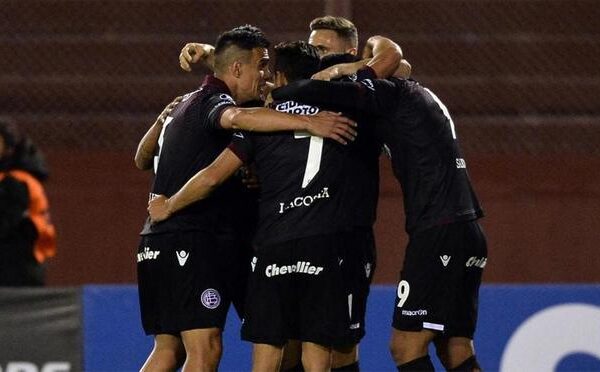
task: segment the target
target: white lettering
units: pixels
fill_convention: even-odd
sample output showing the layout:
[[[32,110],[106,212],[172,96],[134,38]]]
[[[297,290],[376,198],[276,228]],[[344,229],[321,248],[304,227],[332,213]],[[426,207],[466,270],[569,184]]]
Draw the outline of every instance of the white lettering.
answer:
[[[304,261],[299,261],[294,265],[277,266],[277,264],[272,264],[267,266],[265,270],[265,274],[267,277],[271,277],[296,273],[302,274],[315,275],[319,275],[324,269],[323,267],[311,265],[310,262]]]
[[[145,260],[153,260],[157,258],[160,253],[160,251],[150,251],[150,247],[144,247],[144,251],[140,253],[137,254],[137,262],[141,262]]]
[[[278,213],[282,214],[287,210],[299,207],[309,207],[316,201],[322,199],[327,199],[331,197],[328,191],[328,187],[323,187],[323,189],[314,195],[299,196],[294,198],[293,200],[287,203],[283,202],[279,202],[279,206]]]
[[[421,309],[417,310],[402,310],[402,315],[411,316],[422,316],[427,315],[427,310]]]
[[[287,101],[276,105],[275,109],[278,111],[283,112],[302,115],[315,115],[319,112],[319,108],[314,106],[298,104],[300,103],[293,101]]]
[[[473,266],[478,267],[482,269],[486,266],[487,262],[487,257],[477,257],[473,256],[468,259],[465,265],[466,267],[470,267]]]

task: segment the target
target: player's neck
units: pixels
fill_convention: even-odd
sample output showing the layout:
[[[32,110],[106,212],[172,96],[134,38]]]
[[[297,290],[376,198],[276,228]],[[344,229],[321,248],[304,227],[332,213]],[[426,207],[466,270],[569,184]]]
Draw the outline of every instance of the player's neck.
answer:
[[[237,79],[229,74],[220,74],[216,72],[215,71],[214,76],[222,81],[226,84],[228,88],[231,93],[233,99],[237,102],[239,101],[240,97],[237,81]]]

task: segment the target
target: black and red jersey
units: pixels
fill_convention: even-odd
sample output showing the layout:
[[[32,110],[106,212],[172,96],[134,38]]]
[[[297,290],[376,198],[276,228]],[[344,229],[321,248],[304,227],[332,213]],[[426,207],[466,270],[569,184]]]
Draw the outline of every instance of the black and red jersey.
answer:
[[[436,225],[465,220],[472,220],[482,217],[483,213],[468,176],[465,159],[461,153],[455,127],[447,108],[433,92],[413,80],[397,79],[380,80],[367,78],[358,82],[328,82],[309,80],[299,81],[273,92],[274,99],[293,93],[298,99],[308,103],[316,104],[324,99],[345,109],[359,109],[377,118],[374,123],[377,136],[386,144],[390,151],[394,173],[402,188],[406,218],[406,230],[410,233]]]
[[[226,84],[213,76],[207,76],[199,89],[187,94],[166,119],[159,140],[159,153],[155,160],[155,176],[150,195],[162,194],[169,197],[176,193],[184,184],[198,172],[212,163],[231,141],[231,132],[221,127],[220,118],[223,111],[227,108],[236,105]],[[151,224],[147,219],[141,235],[175,231],[194,230],[217,231],[229,228],[229,224],[237,215],[239,203],[243,203],[243,186],[237,177],[231,177],[208,198],[194,203],[179,211],[163,222]]]

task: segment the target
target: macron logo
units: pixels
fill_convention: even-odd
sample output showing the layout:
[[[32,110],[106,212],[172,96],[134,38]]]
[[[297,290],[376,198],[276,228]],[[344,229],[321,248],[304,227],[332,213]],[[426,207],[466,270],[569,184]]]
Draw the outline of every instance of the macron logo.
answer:
[[[445,255],[441,256],[440,257],[440,258],[444,267],[446,267],[448,264],[451,258],[451,256]]]
[[[180,251],[176,251],[176,255],[180,266],[184,266],[186,263],[190,253],[183,250]]]

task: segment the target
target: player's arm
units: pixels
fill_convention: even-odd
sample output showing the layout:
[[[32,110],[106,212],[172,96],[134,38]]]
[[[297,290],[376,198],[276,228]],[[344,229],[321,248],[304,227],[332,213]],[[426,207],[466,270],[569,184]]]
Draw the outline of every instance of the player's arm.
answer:
[[[321,112],[316,115],[296,115],[280,112],[266,108],[242,108],[234,106],[230,106],[222,112],[220,119],[220,124],[222,128],[227,129],[261,132],[286,131],[307,131],[315,136],[330,138],[344,144],[349,140],[353,140],[357,134],[354,128],[357,123],[339,114],[325,111]]]
[[[401,64],[403,55],[400,46],[391,40],[381,36],[374,36],[369,38],[363,51],[362,60],[355,62],[339,64],[332,66],[317,73],[311,78],[319,80],[330,80],[349,75],[355,74],[360,69],[366,67],[370,67],[378,79],[392,76]]]
[[[284,100],[293,99],[308,104],[316,105],[327,104],[340,109],[340,110],[350,112],[361,111],[368,114],[375,115],[379,115],[384,113],[389,109],[393,103],[393,97],[396,97],[396,89],[393,83],[385,80],[371,80],[363,82],[335,82],[315,80],[300,80],[277,89],[272,92],[273,98],[277,100]],[[366,68],[365,76],[374,78],[373,72]]]
[[[153,159],[157,154],[159,146],[158,145],[158,140],[166,119],[175,106],[181,101],[182,97],[181,96],[175,98],[172,102],[167,105],[150,128],[148,130],[140,141],[138,145],[134,159],[136,167],[141,170],[146,170],[151,168],[153,163]]]
[[[403,58],[403,54],[400,46],[388,38],[377,35],[369,38],[363,50],[362,57],[364,59],[368,58],[369,59],[365,66],[370,67],[375,73],[378,78],[384,78],[392,76],[399,66]]]
[[[167,219],[174,213],[197,201],[207,198],[214,190],[238,170],[242,166],[243,162],[234,152],[229,149],[225,149],[210,165],[200,171],[189,180],[179,191],[169,198],[163,195],[158,196],[149,201],[148,210],[150,217],[153,222],[158,222]]]
[[[215,47],[209,44],[195,43],[187,43],[182,49],[180,53],[179,58],[180,67],[184,70],[188,72],[192,70],[190,65],[196,63],[201,62],[208,68],[212,71],[214,70],[214,53]]]
[[[396,70],[393,75],[395,77],[407,79],[411,76],[412,68],[411,64],[405,59],[402,59],[400,63],[400,64]]]

